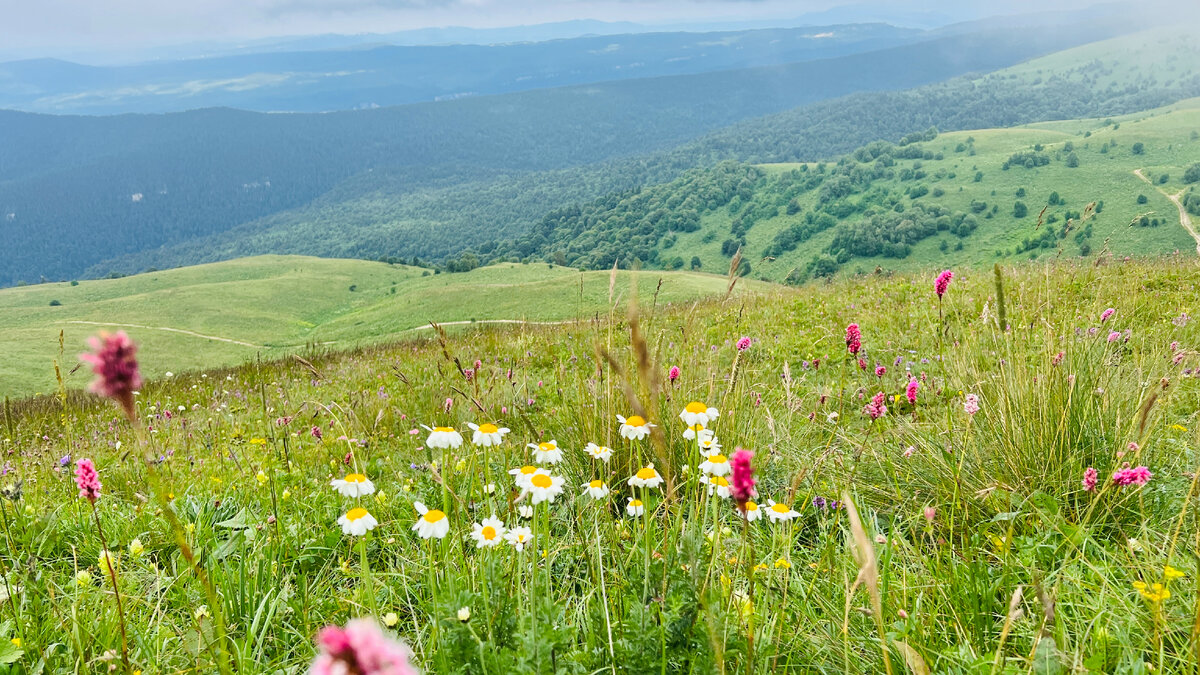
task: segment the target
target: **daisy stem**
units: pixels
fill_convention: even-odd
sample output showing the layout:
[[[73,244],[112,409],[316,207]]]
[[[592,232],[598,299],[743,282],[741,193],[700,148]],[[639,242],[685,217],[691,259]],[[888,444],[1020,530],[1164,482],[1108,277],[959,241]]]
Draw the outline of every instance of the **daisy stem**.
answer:
[[[367,546],[368,540],[371,536],[371,532],[367,532],[358,542],[360,550],[360,564],[364,593],[367,597],[373,618],[378,619],[379,615],[378,603],[375,591],[367,553]]]

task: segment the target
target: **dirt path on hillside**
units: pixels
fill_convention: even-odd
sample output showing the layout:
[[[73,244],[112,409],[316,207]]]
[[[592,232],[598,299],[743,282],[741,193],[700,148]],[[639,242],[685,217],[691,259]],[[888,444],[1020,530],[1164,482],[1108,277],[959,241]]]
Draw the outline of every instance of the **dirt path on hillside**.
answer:
[[[240,345],[259,349],[263,348],[262,346],[247,342],[234,339],[208,335],[195,332],[189,330],[167,327],[120,323],[102,322],[79,320],[69,320],[64,323],[100,326],[109,326],[123,328],[130,328],[150,330],[156,330],[177,333],[205,339]]]
[[[1196,243],[1196,250],[1198,255],[1200,255],[1200,236],[1194,228],[1190,216],[1187,212],[1182,202],[1182,197],[1187,190],[1181,190],[1178,194],[1172,195],[1154,185],[1152,181],[1139,168],[1132,171],[1136,176],[1153,187],[1163,195],[1173,202],[1179,212],[1180,224],[1192,237]]]

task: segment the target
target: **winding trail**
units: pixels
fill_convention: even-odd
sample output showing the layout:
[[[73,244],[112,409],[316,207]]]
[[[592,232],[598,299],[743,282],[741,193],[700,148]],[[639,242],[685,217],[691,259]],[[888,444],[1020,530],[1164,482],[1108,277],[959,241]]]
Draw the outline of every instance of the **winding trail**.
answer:
[[[263,346],[239,340],[203,334],[188,330],[168,327],[121,323],[89,321],[83,320],[69,320],[64,323],[100,326],[106,326],[152,330],[157,330],[182,334],[200,338],[245,346],[255,348],[263,348]]]
[[[1194,228],[1191,219],[1182,202],[1182,197],[1187,190],[1182,190],[1178,193],[1174,195],[1170,194],[1154,185],[1152,181],[1139,168],[1132,171],[1136,176],[1153,187],[1171,201],[1177,208],[1179,212],[1180,222],[1181,226],[1190,234],[1196,243],[1196,247],[1197,255],[1200,255],[1200,236]]]

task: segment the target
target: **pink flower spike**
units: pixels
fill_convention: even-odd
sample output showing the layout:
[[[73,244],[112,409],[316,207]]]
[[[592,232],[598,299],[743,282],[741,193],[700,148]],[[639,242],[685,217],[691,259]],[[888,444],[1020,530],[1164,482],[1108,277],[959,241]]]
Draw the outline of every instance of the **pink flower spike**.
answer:
[[[756,496],[755,483],[752,464],[753,452],[738,447],[729,460],[731,471],[731,484],[730,488],[731,494],[738,504],[739,510],[745,511],[745,503]]]
[[[1101,313],[1100,319],[1101,323],[1106,322],[1115,312],[1115,308],[1108,308]]]
[[[939,274],[935,282],[935,291],[939,299],[945,294],[953,277],[953,273],[949,270],[946,270]]]
[[[674,366],[669,369],[668,375],[668,380],[673,383],[680,377],[681,372],[679,366]]]
[[[1083,474],[1082,485],[1086,491],[1093,492],[1095,491],[1098,480],[1098,471],[1092,467],[1088,467]]]
[[[744,336],[737,341],[736,346],[737,351],[742,352],[746,351],[751,345],[751,338],[747,336]]]
[[[91,460],[83,457],[76,462],[76,473],[75,478],[76,484],[79,490],[79,496],[94,504],[100,496],[102,485],[99,479],[97,470]]]
[[[354,619],[343,628],[332,626],[321,629],[317,641],[320,651],[309,671],[309,675],[344,675],[352,673],[358,675],[417,675],[417,670],[410,664],[410,653],[407,647],[401,643],[391,639],[370,619]]]
[[[846,327],[846,332],[845,341],[849,354],[856,357],[861,348],[861,333],[858,324],[852,323]]]
[[[1130,468],[1127,462],[1113,474],[1112,481],[1115,486],[1126,486],[1133,485],[1142,486],[1149,482],[1153,475],[1146,466],[1142,466]]]
[[[881,417],[887,414],[887,407],[885,404],[885,394],[881,391],[872,397],[872,401],[864,407],[863,412],[869,416],[872,420],[876,420]]]
[[[136,358],[137,347],[123,330],[113,334],[102,333],[87,340],[92,352],[80,354],[79,359],[85,363],[90,364],[96,377],[89,385],[90,392],[113,399],[120,405],[129,420],[137,419],[134,405],[133,392],[140,389],[143,383]]]

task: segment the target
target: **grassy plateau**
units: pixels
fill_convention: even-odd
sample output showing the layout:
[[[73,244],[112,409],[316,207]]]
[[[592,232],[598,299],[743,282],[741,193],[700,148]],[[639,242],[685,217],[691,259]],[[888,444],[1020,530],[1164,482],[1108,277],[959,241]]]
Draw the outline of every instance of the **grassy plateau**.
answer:
[[[673,297],[715,296],[691,305],[648,301],[658,275],[641,274],[641,302],[631,308],[628,278],[583,277],[572,271],[519,267],[524,284],[545,284],[545,294],[514,294],[509,269],[421,278],[419,270],[329,262],[324,282],[263,294],[244,271],[231,273],[220,296],[181,278],[174,291],[155,291],[155,276],[5,291],[0,301],[30,314],[93,303],[89,320],[108,321],[103,298],[117,283],[138,284],[166,323],[264,346],[342,339],[358,321],[401,331],[428,320],[592,313],[592,320],[559,325],[505,325],[411,334],[404,341],[194,373],[199,344],[150,329],[128,328],[147,365],[183,374],[149,381],[135,396],[128,419],[112,402],[72,390],[6,404],[3,422],[4,475],[0,673],[306,673],[316,651],[312,636],[324,626],[368,616],[411,647],[416,666],[435,673],[1197,673],[1200,654],[1197,410],[1200,406],[1196,324],[1191,322],[1200,270],[1190,256],[1143,262],[1096,255],[1087,262],[1048,258],[999,270],[960,269],[941,296],[934,292],[935,269],[838,279],[797,289],[762,287],[724,299],[724,279],[700,276]],[[738,447],[754,451],[758,519],[746,520],[725,490],[727,459]],[[94,502],[81,498],[72,475],[92,459],[104,486]],[[171,317],[173,292],[211,297],[209,324],[194,310]],[[715,445],[702,448],[680,417],[698,401]],[[470,424],[509,428],[498,445],[477,445]],[[372,484],[351,498],[330,486],[352,473]],[[861,328],[861,352],[849,354],[847,325]],[[314,274],[319,262],[287,258],[284,266]],[[454,277],[471,277],[486,283],[454,288]]]

